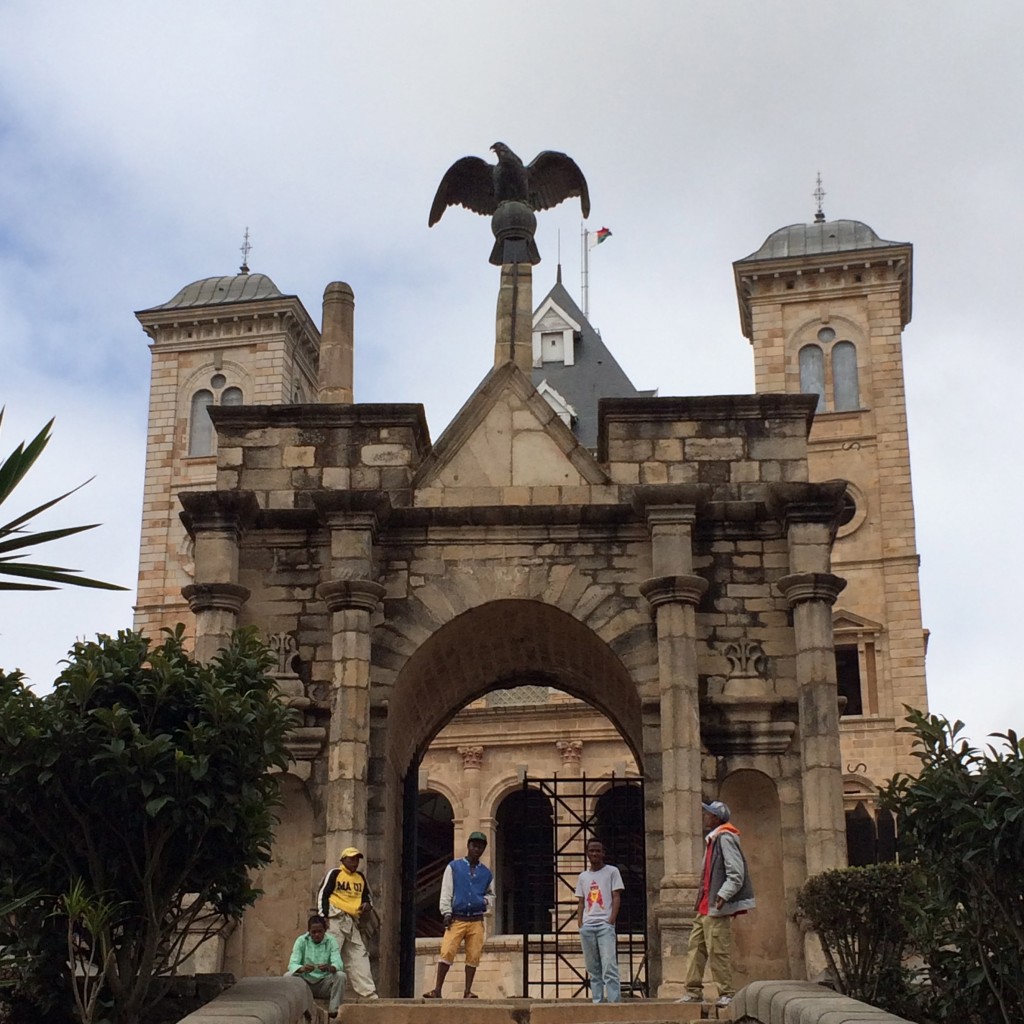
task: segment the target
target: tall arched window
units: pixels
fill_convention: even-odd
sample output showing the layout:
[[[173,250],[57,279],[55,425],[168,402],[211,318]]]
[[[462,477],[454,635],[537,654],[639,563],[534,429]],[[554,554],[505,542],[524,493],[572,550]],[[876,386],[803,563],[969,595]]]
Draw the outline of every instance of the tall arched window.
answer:
[[[635,784],[618,784],[607,790],[596,801],[594,830],[596,838],[604,844],[606,862],[618,866],[625,886],[618,920],[620,932],[644,933],[646,926],[645,828],[642,788]]]
[[[821,348],[816,345],[810,344],[802,347],[799,352],[800,389],[802,394],[815,394],[819,397],[816,412],[824,411],[825,380],[824,369],[824,356]]]
[[[838,411],[857,410],[860,406],[856,345],[849,341],[839,341],[833,347],[831,353],[833,385],[834,409]]]
[[[213,454],[213,442],[214,436],[213,425],[208,412],[209,408],[213,403],[213,395],[211,391],[203,389],[194,394],[191,403],[189,440],[189,456],[207,456]]]

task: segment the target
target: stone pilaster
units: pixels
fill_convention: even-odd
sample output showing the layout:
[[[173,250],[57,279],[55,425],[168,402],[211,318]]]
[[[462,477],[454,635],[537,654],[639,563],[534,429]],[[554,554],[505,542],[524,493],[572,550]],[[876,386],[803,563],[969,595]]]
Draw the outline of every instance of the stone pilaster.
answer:
[[[250,492],[209,491],[205,492],[185,492],[180,495],[186,526],[195,543],[195,582],[181,590],[196,618],[195,655],[199,661],[208,662],[229,643],[231,635],[237,625],[238,614],[251,592],[238,583],[239,543],[246,527],[255,520],[258,510],[257,498]]]
[[[481,810],[481,777],[484,749],[483,745],[459,746],[457,749],[462,759],[463,779],[466,786],[464,804],[465,809],[464,820],[467,833],[478,829]]]
[[[367,833],[367,777],[370,736],[370,707],[371,619],[386,591],[373,577],[373,550],[379,522],[378,510],[364,507],[348,492],[318,494],[314,501],[330,534],[330,577],[319,585],[317,592],[332,615],[332,683],[331,716],[328,740],[328,774],[326,820],[326,860],[332,864],[341,849],[352,844],[363,849]]]
[[[581,766],[583,743],[578,740],[562,740],[555,743],[561,758],[563,777],[579,778],[581,774]]]
[[[656,576],[641,583],[640,590],[654,613],[657,632],[661,710],[661,737],[664,876],[661,881],[656,918],[661,948],[661,979],[658,996],[674,995],[682,991],[687,943],[701,863],[701,761],[699,700],[696,643],[696,608],[708,588],[708,580],[693,573],[692,538],[697,506],[690,504],[663,505],[647,505],[646,514],[652,542],[652,564]]]
[[[839,715],[832,624],[832,606],[847,582],[831,572],[831,551],[846,485],[842,480],[818,484],[775,484],[768,501],[785,525],[789,552],[790,574],[778,580],[777,586],[793,610],[793,618],[802,772],[806,861],[808,876],[846,864],[845,818],[843,808]]]

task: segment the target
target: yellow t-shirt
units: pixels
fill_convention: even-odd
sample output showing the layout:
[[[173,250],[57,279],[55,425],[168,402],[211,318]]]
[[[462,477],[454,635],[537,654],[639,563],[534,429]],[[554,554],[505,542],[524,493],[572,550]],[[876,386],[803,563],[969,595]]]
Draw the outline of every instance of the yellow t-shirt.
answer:
[[[351,872],[342,865],[338,870],[334,888],[328,899],[332,908],[349,914],[355,917],[359,916],[360,911],[363,901],[365,882],[363,875],[358,872]]]

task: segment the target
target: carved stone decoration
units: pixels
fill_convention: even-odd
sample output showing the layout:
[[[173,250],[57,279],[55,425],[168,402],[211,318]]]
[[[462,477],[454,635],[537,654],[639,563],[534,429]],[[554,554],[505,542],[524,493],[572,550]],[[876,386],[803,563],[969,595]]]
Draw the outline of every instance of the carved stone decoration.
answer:
[[[769,661],[761,644],[755,640],[744,639],[724,645],[722,652],[730,664],[729,679],[741,678],[746,679],[754,678],[767,679],[769,675]]]
[[[298,654],[298,644],[294,634],[282,632],[270,635],[267,639],[267,645],[276,654],[278,662],[276,667],[272,672],[282,699],[287,706],[302,710],[309,708],[313,703],[306,694],[303,682],[294,669],[293,664]]]
[[[577,765],[581,762],[583,745],[582,741],[576,740],[561,740],[555,744],[560,753],[563,765],[568,766],[573,765]]]
[[[482,767],[482,763],[485,746],[479,745],[472,746],[461,746],[457,748],[458,752],[462,757],[463,765],[463,770],[480,770]]]
[[[250,589],[234,583],[203,583],[201,584],[191,584],[182,588],[182,593],[189,605],[190,610],[195,614],[205,611],[226,611],[237,614],[250,595]]]
[[[277,666],[273,673],[278,679],[285,678],[295,678],[296,674],[292,666],[292,662],[298,653],[298,644],[294,635],[286,632],[270,634],[267,640],[267,645],[276,654],[278,661]]]

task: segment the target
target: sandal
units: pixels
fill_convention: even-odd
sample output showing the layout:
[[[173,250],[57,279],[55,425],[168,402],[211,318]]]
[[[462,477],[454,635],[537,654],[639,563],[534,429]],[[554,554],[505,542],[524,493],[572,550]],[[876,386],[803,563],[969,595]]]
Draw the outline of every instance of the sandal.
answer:
[[[423,994],[422,998],[427,999],[440,999],[441,997],[440,993],[435,989],[427,992]]]
[[[466,992],[463,996],[464,999],[477,999],[478,997],[477,995],[471,992]]]

